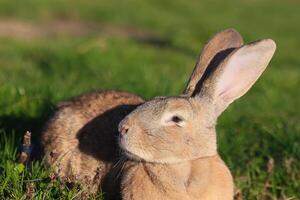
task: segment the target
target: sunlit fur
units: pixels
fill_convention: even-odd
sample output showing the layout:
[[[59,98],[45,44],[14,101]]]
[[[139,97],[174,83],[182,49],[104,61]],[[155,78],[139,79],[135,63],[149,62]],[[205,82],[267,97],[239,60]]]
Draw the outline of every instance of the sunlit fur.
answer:
[[[273,56],[277,45],[271,40],[262,40],[241,47],[232,51],[205,80],[198,85],[192,86],[196,91],[195,95],[188,89],[190,95],[174,97],[161,97],[147,102],[137,108],[123,119],[119,125],[121,136],[119,142],[120,146],[133,161],[132,165],[125,168],[121,186],[123,200],[153,199],[168,200],[188,199],[193,200],[233,200],[233,181],[230,172],[218,155],[216,145],[215,125],[217,118],[230,104],[248,91],[265,69]],[[171,123],[165,118],[173,114],[185,119],[185,123],[177,124],[176,120]]]
[[[127,134],[119,140],[120,145],[131,158],[156,163],[175,163],[209,156],[213,156],[217,154],[216,147],[216,137],[215,128],[216,116],[214,116],[213,108],[214,108],[206,98],[193,98],[181,96],[182,97],[171,97],[157,98],[147,102],[139,107],[125,118],[120,124],[120,126],[126,126],[130,127]],[[184,119],[185,125],[181,127],[175,124],[163,124],[161,118],[167,113],[170,115],[181,115]]]
[[[276,49],[275,43],[271,40],[263,40],[243,46],[243,40],[240,34],[233,29],[228,29],[214,35],[203,48],[183,95],[175,97],[158,97],[146,102],[138,96],[124,92],[111,91],[86,94],[60,105],[58,109],[45,128],[42,139],[47,163],[56,171],[56,175],[64,180],[74,177],[70,182],[79,182],[88,187],[87,191],[97,192],[100,186],[105,195],[105,199],[142,200],[233,200],[233,181],[230,171],[217,153],[215,126],[217,118],[227,107],[231,103],[247,92],[266,68]],[[181,120],[172,120],[172,116],[181,116],[176,118]],[[124,153],[128,159],[124,161]]]

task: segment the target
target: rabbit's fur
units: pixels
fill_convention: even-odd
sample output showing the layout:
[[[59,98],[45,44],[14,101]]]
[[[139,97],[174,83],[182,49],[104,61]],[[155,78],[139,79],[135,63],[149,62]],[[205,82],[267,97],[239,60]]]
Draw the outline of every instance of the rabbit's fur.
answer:
[[[112,169],[118,170],[116,163],[119,159],[119,149],[117,145],[118,129],[118,123],[132,110],[139,104],[144,103],[143,99],[135,95],[124,92],[114,91],[107,91],[103,92],[95,92],[84,94],[76,98],[66,102],[61,103],[58,107],[54,115],[49,121],[46,126],[42,138],[46,160],[49,165],[53,168],[55,172],[59,177],[68,181],[84,183],[88,188],[90,192],[96,192],[100,184],[104,188],[111,188],[110,181],[110,176],[118,176],[118,171],[112,173]],[[116,177],[111,178],[116,179]]]
[[[232,29],[228,29],[215,35],[205,46],[199,57],[194,70],[183,94],[175,97],[157,97],[146,102],[137,96],[122,92],[93,93],[82,96],[75,100],[62,104],[46,128],[43,138],[47,160],[56,171],[60,177],[71,176],[91,187],[91,191],[96,191],[99,185],[107,194],[121,193],[122,199],[128,200],[147,199],[217,199],[228,200],[233,198],[233,180],[230,172],[218,154],[217,149],[215,126],[218,116],[236,99],[246,93],[266,68],[274,53],[276,46],[272,40],[268,39],[245,45],[239,33]],[[122,169],[118,169],[117,164],[120,148],[127,159],[125,162],[121,163]],[[122,170],[121,181],[115,179],[118,175],[118,170]]]

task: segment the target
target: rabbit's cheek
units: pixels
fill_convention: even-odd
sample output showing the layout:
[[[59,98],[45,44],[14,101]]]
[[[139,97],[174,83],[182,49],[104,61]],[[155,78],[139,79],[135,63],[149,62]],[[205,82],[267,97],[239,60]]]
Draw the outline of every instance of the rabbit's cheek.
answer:
[[[132,140],[134,139],[133,136],[131,136],[127,134],[125,135],[121,137],[120,136],[119,143],[119,144],[122,149],[126,149],[127,150],[129,149],[131,144],[135,141]]]
[[[119,138],[119,147],[124,150],[126,150],[126,145],[127,147],[126,143],[127,143],[125,138],[123,137],[121,138]]]
[[[121,148],[125,150],[129,150],[130,149],[130,145],[131,147],[133,143],[134,145],[136,138],[136,134],[135,134],[131,131],[130,131],[126,134],[125,134],[120,137],[119,138],[119,144]]]

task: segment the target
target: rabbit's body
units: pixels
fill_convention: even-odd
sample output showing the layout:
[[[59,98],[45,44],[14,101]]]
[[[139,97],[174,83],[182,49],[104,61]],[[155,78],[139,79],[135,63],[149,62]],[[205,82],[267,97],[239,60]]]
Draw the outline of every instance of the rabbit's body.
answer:
[[[164,164],[157,164],[141,162],[139,163],[133,163],[129,164],[128,168],[123,171],[125,175],[122,181],[122,196],[124,200],[138,200],[142,199],[147,200],[183,200],[181,199],[190,200],[231,200],[233,195],[233,183],[231,174],[224,162],[217,155],[215,156],[207,157],[181,163],[168,165]]]
[[[180,200],[178,199],[200,200],[229,200],[233,198],[233,181],[229,170],[219,156],[217,149],[216,123],[219,116],[232,102],[246,93],[264,71],[271,59],[276,49],[275,43],[269,39],[243,45],[243,40],[239,33],[232,29],[228,29],[215,35],[205,46],[197,61],[196,65],[183,94],[178,96],[168,97],[157,97],[145,102],[141,97],[123,92],[90,93],[68,102],[62,104],[46,128],[43,137],[43,142],[48,163],[53,167],[60,178],[72,178],[89,186],[91,192],[96,192],[99,186],[109,196],[115,199],[114,194],[121,194],[123,200],[155,199]],[[116,174],[119,167],[114,167],[123,153],[128,160],[121,162],[122,175]],[[116,181],[116,177],[120,177],[121,179]]]
[[[120,121],[132,110],[139,104],[143,102],[141,98],[135,95],[124,92],[109,91],[103,92],[93,92],[82,95],[70,101],[64,102],[59,105],[55,114],[48,123],[43,134],[42,139],[47,162],[52,166],[59,177],[85,183],[90,187],[91,191],[97,191],[99,185],[110,172],[118,159],[119,151],[117,140],[118,133],[117,126]]]

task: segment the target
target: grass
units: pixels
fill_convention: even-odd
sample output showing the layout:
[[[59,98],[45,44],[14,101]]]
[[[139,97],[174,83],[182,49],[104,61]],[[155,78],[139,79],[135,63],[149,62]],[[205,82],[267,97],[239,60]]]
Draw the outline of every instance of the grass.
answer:
[[[300,199],[300,95],[299,91],[300,77],[300,58],[298,54],[300,43],[300,26],[297,26],[300,16],[299,10],[300,2],[293,0],[282,1],[276,0],[266,0],[218,1],[214,0],[194,1],[166,0],[140,1],[136,0],[122,1],[103,0],[97,1],[46,0],[42,1],[34,0],[23,1],[11,0],[1,0],[0,5],[0,20],[8,20],[29,23],[38,28],[54,21],[71,21],[80,22],[82,29],[88,28],[84,24],[91,24],[100,28],[92,29],[84,34],[56,34],[26,38],[0,34],[0,94],[0,199],[24,199],[32,196],[36,199],[73,199],[85,191],[75,188],[71,189],[52,179],[49,170],[38,160],[26,169],[16,162],[22,134],[27,130],[32,131],[36,138],[56,103],[86,91],[97,89],[118,89],[133,92],[147,98],[159,95],[176,95],[182,91],[192,69],[199,50],[211,34],[229,27],[233,27],[239,30],[247,42],[261,38],[273,38],[277,43],[278,49],[267,71],[246,96],[232,105],[219,119],[218,130],[219,151],[233,173],[236,184],[241,191],[244,199]],[[142,38],[138,35],[143,31]],[[95,198],[101,199],[101,194]]]

